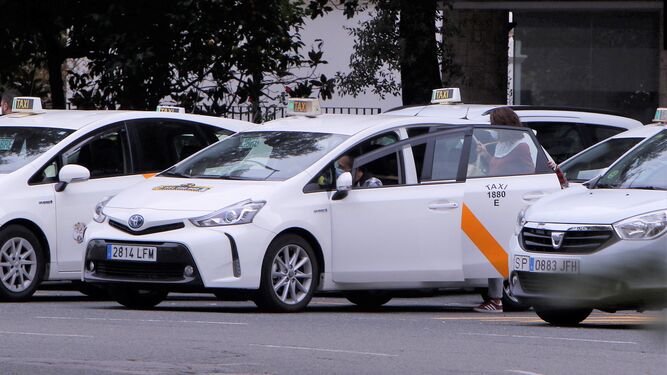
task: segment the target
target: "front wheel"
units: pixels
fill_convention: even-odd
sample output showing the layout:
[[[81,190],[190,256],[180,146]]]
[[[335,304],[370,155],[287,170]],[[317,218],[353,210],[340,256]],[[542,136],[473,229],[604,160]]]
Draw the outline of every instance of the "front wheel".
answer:
[[[279,312],[295,312],[303,310],[309,303],[317,286],[317,282],[319,275],[317,259],[311,245],[300,236],[289,234],[276,238],[269,246],[263,262],[260,288],[254,300],[258,307],[264,310]]]
[[[23,226],[11,225],[0,231],[0,299],[7,301],[19,301],[24,300],[32,296],[41,282],[45,271],[45,261],[42,247],[35,234]]]
[[[535,307],[536,313],[540,318],[551,325],[560,326],[575,326],[582,322],[591,314],[592,310],[584,308],[580,309],[564,309]]]
[[[157,290],[147,290],[124,287],[112,287],[109,291],[113,299],[117,301],[120,304],[131,309],[151,309],[163,301],[167,297],[168,293],[167,291]]]
[[[380,307],[389,302],[393,298],[388,293],[379,291],[357,291],[353,292],[349,292],[345,293],[345,297],[351,302],[363,309],[376,309]]]

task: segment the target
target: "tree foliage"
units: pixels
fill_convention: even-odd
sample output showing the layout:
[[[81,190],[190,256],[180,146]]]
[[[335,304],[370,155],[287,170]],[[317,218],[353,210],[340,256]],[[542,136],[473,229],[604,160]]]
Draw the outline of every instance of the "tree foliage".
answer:
[[[63,62],[70,58],[85,58],[83,66],[63,72],[73,94],[72,102],[81,108],[136,109],[152,108],[166,99],[185,106],[188,110],[221,114],[238,103],[250,103],[258,114],[259,102],[278,99],[285,86],[331,98],[334,80],[325,76],[315,77],[316,67],[325,63],[321,42],[313,46],[305,46],[300,35],[306,18],[318,16],[312,13],[317,7],[290,0],[177,0],[158,2],[146,0],[119,0],[111,2],[76,0],[25,0],[21,2],[0,0],[4,30],[0,36],[0,85],[17,87],[26,93],[30,71],[48,71],[50,97],[54,108],[65,107],[62,76]]]

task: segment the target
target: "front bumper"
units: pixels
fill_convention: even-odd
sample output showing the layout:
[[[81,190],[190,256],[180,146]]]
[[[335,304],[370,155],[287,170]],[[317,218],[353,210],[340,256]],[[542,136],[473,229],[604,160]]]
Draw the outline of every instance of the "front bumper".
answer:
[[[87,245],[83,261],[83,281],[96,284],[133,284],[154,288],[159,286],[172,290],[196,291],[212,288],[245,289],[258,289],[261,277],[261,267],[265,252],[274,236],[271,232],[252,224],[225,227],[205,228],[196,227],[188,223],[182,228],[156,233],[141,235],[134,235],[113,227],[106,222],[93,223],[88,227],[85,240]],[[111,243],[120,244],[157,247],[157,262],[140,262],[107,260],[106,246]],[[192,265],[194,273],[186,275],[185,268]]]
[[[518,236],[513,237],[510,244],[510,283],[511,293],[524,304],[537,306],[596,308],[606,310],[634,309],[667,306],[667,236],[663,235],[657,239],[649,241],[634,241],[620,240],[612,243],[596,252],[585,254],[572,254],[552,252],[525,251],[519,242]],[[575,273],[550,273],[527,271],[517,266],[514,261],[515,256],[526,256],[538,259],[578,259],[580,269]]]

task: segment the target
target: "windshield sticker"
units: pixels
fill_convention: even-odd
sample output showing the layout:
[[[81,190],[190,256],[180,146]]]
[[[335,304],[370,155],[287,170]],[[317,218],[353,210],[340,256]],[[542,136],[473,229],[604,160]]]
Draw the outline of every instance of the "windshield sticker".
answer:
[[[14,141],[14,139],[12,138],[0,138],[0,151],[10,151],[12,148]]]
[[[187,184],[175,185],[163,185],[155,187],[151,190],[158,191],[176,191],[197,192],[203,192],[207,191],[211,189],[211,187],[203,186],[198,186],[192,182]]]

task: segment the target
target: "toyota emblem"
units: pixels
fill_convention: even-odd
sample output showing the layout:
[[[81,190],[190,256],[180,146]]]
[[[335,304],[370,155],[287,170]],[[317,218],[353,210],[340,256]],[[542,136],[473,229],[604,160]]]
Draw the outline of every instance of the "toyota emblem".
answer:
[[[143,216],[139,215],[133,215],[129,218],[128,223],[129,227],[133,229],[137,229],[144,225],[144,220]]]

